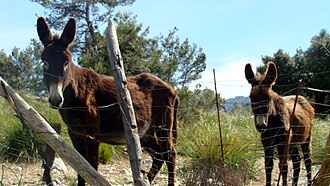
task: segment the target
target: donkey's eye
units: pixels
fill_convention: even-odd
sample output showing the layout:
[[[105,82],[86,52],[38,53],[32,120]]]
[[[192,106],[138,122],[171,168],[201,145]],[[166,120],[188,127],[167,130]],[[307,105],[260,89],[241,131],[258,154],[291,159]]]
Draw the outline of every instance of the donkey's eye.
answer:
[[[43,61],[43,68],[47,70],[48,70],[49,66],[49,63],[47,61]]]

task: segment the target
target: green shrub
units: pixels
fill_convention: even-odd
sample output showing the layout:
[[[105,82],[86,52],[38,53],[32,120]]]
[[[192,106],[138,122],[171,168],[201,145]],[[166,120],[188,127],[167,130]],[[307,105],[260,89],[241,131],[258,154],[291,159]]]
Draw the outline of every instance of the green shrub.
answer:
[[[5,99],[0,99],[1,112],[0,113],[1,122],[0,127],[0,158],[10,161],[32,161],[39,157],[37,144],[42,143],[39,137],[33,132],[33,140],[26,129],[20,121],[18,117],[15,117],[17,114],[9,105]],[[24,100],[28,102],[32,107],[41,112],[44,117],[49,121],[54,122],[61,123],[60,117],[57,111],[50,108],[47,103],[35,101],[32,96],[28,94],[20,93]]]
[[[217,113],[203,113],[200,120],[188,125],[181,124],[179,135],[178,149],[179,153],[192,159],[192,167],[186,170],[195,170],[192,172],[188,173],[187,183],[192,180],[200,182],[201,184],[210,179],[217,184],[228,182],[224,181],[230,177],[238,177],[237,172],[240,172],[241,177],[240,182],[247,180],[244,175],[252,177],[256,174],[255,160],[261,157],[261,155],[257,155],[255,150],[257,146],[260,146],[260,142],[256,138],[257,133],[248,113],[229,113],[221,114],[221,131],[223,148],[221,148],[220,134],[217,116]],[[227,178],[216,174],[203,178],[208,174],[201,174],[204,172],[213,172],[217,169],[218,172],[232,171],[232,174],[227,174]],[[223,152],[223,159],[222,159],[222,150]]]
[[[117,158],[123,155],[125,146],[120,146],[110,145],[102,143],[101,142],[99,149],[99,162],[103,164],[110,162],[113,158]]]
[[[330,130],[330,120],[314,119],[314,123],[312,131],[312,158],[313,164],[318,164],[322,163],[323,159],[324,151],[329,134]]]
[[[8,161],[26,161],[30,162],[36,160],[38,157],[38,152],[37,147],[34,142],[35,139],[31,139],[27,131],[23,126],[18,117],[15,117],[16,113],[14,111],[9,105],[5,99],[0,99],[0,103],[1,107],[0,117],[2,121],[0,125],[0,157]]]
[[[1,147],[0,150],[1,154],[0,156],[6,160],[13,162],[20,161],[31,162],[35,160],[39,157],[38,152],[38,150],[34,140],[30,138],[25,128],[23,128],[21,123],[14,122],[2,129],[2,137],[0,140]]]

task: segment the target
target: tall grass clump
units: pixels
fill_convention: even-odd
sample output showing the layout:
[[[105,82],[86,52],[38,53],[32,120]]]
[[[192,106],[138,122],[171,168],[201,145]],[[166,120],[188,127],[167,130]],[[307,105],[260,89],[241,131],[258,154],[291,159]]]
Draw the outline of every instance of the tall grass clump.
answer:
[[[312,138],[312,158],[313,164],[321,164],[323,160],[323,158],[325,151],[326,143],[329,135],[330,129],[330,120],[328,119],[321,119],[317,118],[313,120]]]
[[[327,152],[325,151],[327,147],[326,148],[328,138],[330,134],[330,122],[329,118],[324,119],[316,118],[313,122],[314,124],[312,130],[312,159],[313,165],[314,165],[319,168],[324,167],[322,168],[327,167],[327,166],[324,161],[325,156]],[[322,178],[317,177],[317,182],[319,182],[314,184],[318,185],[329,185],[330,181],[330,172],[328,169],[327,171],[327,175],[323,175]],[[320,176],[320,174],[316,173],[316,175]],[[323,167],[323,163],[325,166]]]
[[[99,158],[99,162],[103,164],[105,164],[111,162],[112,159],[120,158],[124,156],[125,152],[125,146],[121,145],[110,145],[103,143],[101,143],[99,147],[99,152],[98,150]]]
[[[35,160],[39,157],[38,150],[38,149],[33,139],[29,137],[29,135],[26,129],[21,126],[21,124],[13,123],[10,128],[9,126],[1,132],[5,133],[3,138],[1,139],[0,143],[1,145],[0,156],[4,159],[10,162],[15,162],[20,161],[27,162],[31,162]]]
[[[1,122],[0,125],[0,158],[9,161],[31,161],[35,160],[38,156],[37,149],[32,140],[29,136],[27,130],[22,125],[19,119],[15,117],[16,113],[14,111],[4,99],[0,99],[1,110],[0,115]]]
[[[228,113],[221,113],[221,123],[223,151],[223,160],[222,155],[219,129],[217,115],[215,112],[205,113],[202,114],[199,120],[194,123],[187,123],[181,122],[180,127],[178,151],[181,154],[192,159],[192,164],[187,167],[186,169],[188,176],[185,184],[194,185],[194,183],[203,184],[234,184],[236,183],[240,185],[247,182],[251,176],[253,178],[256,173],[256,160],[262,155],[257,155],[255,149],[260,147],[260,145],[254,125],[249,113],[244,111]]]
[[[17,113],[13,110],[5,99],[0,99],[1,112],[0,113],[0,118],[2,122],[0,124],[0,158],[10,162],[23,161],[31,162],[39,158],[38,145],[39,144],[43,143],[38,136],[38,135],[32,132],[28,128],[28,126],[24,126],[21,122],[17,116],[16,118]],[[26,94],[21,92],[20,94],[24,100],[28,102],[31,106],[41,113],[50,123],[56,123],[61,125],[61,121],[58,112],[49,108],[48,104],[42,101],[36,101],[32,95]]]

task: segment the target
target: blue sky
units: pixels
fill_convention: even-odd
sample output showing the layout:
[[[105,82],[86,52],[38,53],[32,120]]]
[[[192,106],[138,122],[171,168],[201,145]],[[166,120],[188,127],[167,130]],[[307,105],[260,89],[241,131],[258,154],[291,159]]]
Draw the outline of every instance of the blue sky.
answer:
[[[212,70],[215,69],[218,89],[222,97],[229,98],[242,95],[247,97],[250,88],[244,77],[244,68],[246,63],[252,63],[254,67],[261,65],[261,56],[274,54],[278,49],[282,49],[291,55],[295,54],[296,49],[300,48],[304,50],[309,47],[311,38],[319,33],[321,29],[330,30],[330,1],[322,0],[317,1],[295,0],[234,0],[230,1],[218,0],[193,1],[189,0],[168,0],[164,1],[148,0],[137,0],[132,6],[120,8],[119,10],[130,11],[137,15],[137,21],[146,27],[150,27],[150,37],[160,34],[166,35],[174,27],[178,28],[178,33],[182,41],[186,38],[191,42],[203,48],[207,56],[207,68],[202,79],[196,82],[213,89],[213,77]],[[8,54],[14,46],[24,49],[29,43],[31,38],[37,38],[36,28],[35,28],[37,16],[43,16],[44,9],[39,5],[26,0],[0,0],[0,49],[4,49]]]

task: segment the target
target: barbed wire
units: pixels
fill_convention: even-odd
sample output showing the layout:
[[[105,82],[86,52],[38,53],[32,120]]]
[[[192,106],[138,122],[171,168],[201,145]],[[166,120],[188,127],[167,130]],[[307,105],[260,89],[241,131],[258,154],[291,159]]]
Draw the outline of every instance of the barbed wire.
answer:
[[[118,103],[113,103],[113,104],[98,106],[96,106],[94,107],[100,110],[108,110],[113,109],[119,105]],[[260,153],[256,153],[256,156],[259,158],[265,157],[259,152],[263,152],[263,148],[261,147],[256,147],[253,149],[249,149]],[[60,108],[58,109],[71,110],[75,110],[73,111],[80,110],[87,110],[87,107],[68,107],[66,108]],[[251,103],[228,103],[231,105],[238,105],[246,106],[250,104]],[[168,155],[168,151],[164,151],[166,152],[154,152],[154,153],[159,155],[162,156]],[[330,106],[329,104],[321,103],[310,102],[315,105],[318,104],[323,106],[330,107]],[[184,111],[184,110],[188,111],[190,109],[188,108],[178,108],[174,110],[180,111]],[[204,106],[211,107],[215,106],[213,102],[211,105],[207,104],[203,105],[198,105],[200,106]],[[160,140],[163,141],[167,141],[170,139],[166,139],[166,137],[162,138],[158,139]],[[258,136],[257,135],[255,141],[260,141],[260,137]],[[18,139],[16,140],[21,143],[25,143],[26,142]],[[227,143],[223,144],[227,146],[229,146],[233,144]],[[314,91],[316,90],[309,88],[305,90]],[[156,129],[159,130],[168,130],[170,129],[166,129],[162,128],[164,129]],[[4,144],[0,144],[0,148],[2,148]],[[292,144],[294,145],[298,145],[302,143],[295,143],[297,144]],[[164,106],[153,106],[156,107],[163,107],[164,109]],[[165,162],[169,163],[169,161],[167,159]],[[110,113],[108,117],[112,117]],[[282,134],[278,134],[278,136],[284,135]],[[295,90],[296,89],[292,89],[291,92]],[[163,123],[166,121],[164,120],[161,122]],[[156,159],[158,159],[158,157],[153,157]],[[179,131],[173,130],[178,133]],[[262,107],[265,107],[265,105],[262,105]],[[272,138],[272,136],[268,137],[268,138]],[[104,134],[107,135],[112,135],[110,134]],[[179,139],[174,139],[177,140],[181,140]],[[323,113],[319,113],[317,114],[321,114]],[[263,140],[266,139],[265,137]],[[299,179],[302,180],[302,179],[303,178]],[[266,102],[268,101],[263,101]],[[252,111],[251,114],[252,116]],[[1,179],[0,182],[1,184]]]

